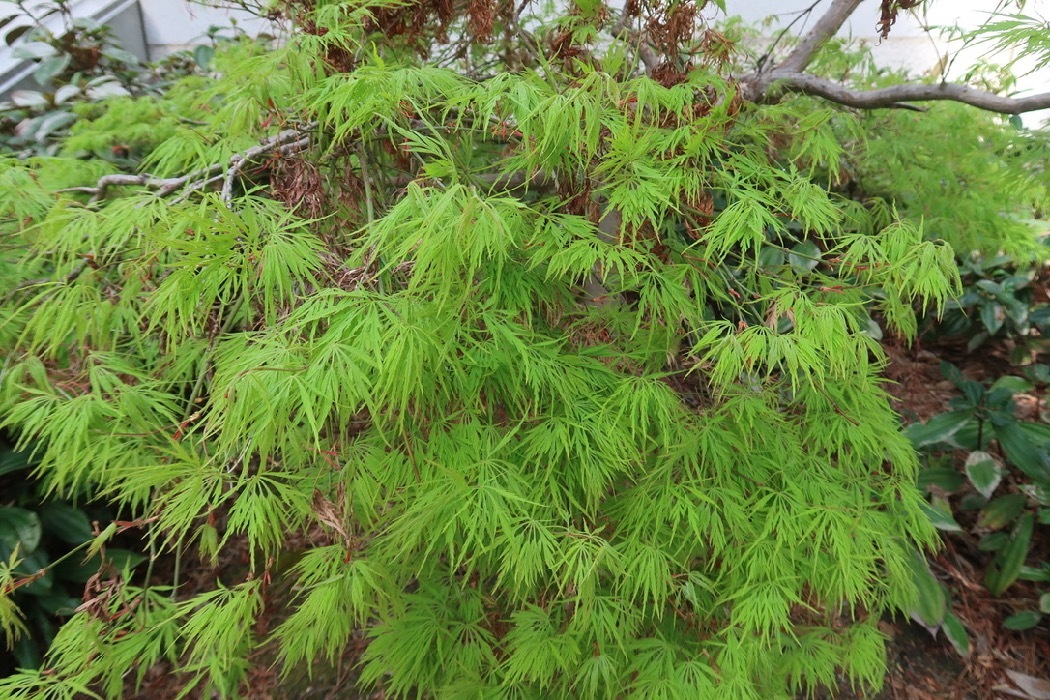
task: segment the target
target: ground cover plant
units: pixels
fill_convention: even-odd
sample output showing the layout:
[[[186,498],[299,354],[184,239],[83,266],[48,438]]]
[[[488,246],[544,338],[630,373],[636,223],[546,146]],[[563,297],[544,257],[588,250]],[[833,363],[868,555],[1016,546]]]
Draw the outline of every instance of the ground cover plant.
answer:
[[[211,73],[172,84],[164,93],[110,99],[85,111],[55,153],[1,163],[0,417],[22,447],[33,447],[44,487],[58,496],[107,498],[127,515],[97,528],[88,550],[100,554],[117,531],[139,530],[153,551],[214,561],[235,546],[246,552],[246,573],[181,596],[179,571],[162,587],[147,574],[111,566],[57,633],[42,666],[0,680],[7,697],[121,696],[159,662],[172,665],[186,691],[239,696],[260,653],[284,674],[301,674],[360,645],[359,684],[394,697],[789,697],[840,682],[878,687],[885,669],[881,615],[916,607],[915,561],[937,538],[916,480],[918,460],[883,389],[880,332],[915,336],[918,308],[940,309],[961,290],[952,247],[975,245],[970,231],[954,240],[947,207],[931,233],[898,179],[880,179],[881,199],[857,189],[881,173],[855,109],[946,98],[1009,114],[1047,106],[1050,97],[1015,99],[939,83],[890,86],[876,73],[846,87],[826,77],[841,56],[825,44],[859,3],[837,0],[798,42],[786,42],[754,65],[730,35],[705,24],[695,3],[628,3],[622,12],[587,1],[545,10],[524,5],[287,0],[268,9],[289,28],[281,44],[233,41],[209,58]],[[968,117],[1002,137],[1014,194],[975,247],[1036,255],[1013,215],[1045,198],[1027,131],[995,132],[997,116]],[[16,549],[1,573],[0,620],[9,639],[18,631]],[[130,162],[83,157],[122,145],[128,132],[139,136]],[[887,32],[905,3],[886,2],[878,19]],[[944,119],[974,107],[951,105],[923,116]],[[290,600],[269,595],[275,584],[291,588]]]

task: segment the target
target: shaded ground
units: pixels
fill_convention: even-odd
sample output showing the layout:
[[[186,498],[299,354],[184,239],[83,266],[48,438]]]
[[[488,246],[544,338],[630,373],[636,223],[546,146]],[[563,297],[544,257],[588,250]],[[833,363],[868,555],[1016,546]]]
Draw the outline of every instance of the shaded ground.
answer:
[[[933,572],[950,590],[952,611],[960,618],[970,635],[971,652],[962,658],[942,635],[935,639],[924,627],[904,621],[884,622],[884,629],[891,637],[889,672],[884,690],[876,697],[896,700],[1022,698],[1050,699],[1050,634],[1045,623],[1023,633],[1003,628],[1002,621],[1037,596],[1034,583],[1019,581],[1001,598],[992,597],[981,583],[990,554],[978,551],[972,538],[962,535],[947,538],[943,550],[930,562]],[[1021,374],[1009,361],[1010,345],[987,347],[968,354],[963,346],[946,343],[933,347],[918,345],[910,348],[892,342],[885,344],[892,360],[885,374],[893,383],[887,387],[894,397],[894,406],[907,422],[925,420],[948,409],[948,402],[959,393],[941,374],[940,364],[943,359],[959,367],[968,378],[988,382],[1006,374]],[[1047,404],[1046,395],[1017,395],[1017,413],[1024,421],[1045,419]],[[1033,548],[1050,560],[1050,541],[1033,541]],[[1010,593],[1024,597],[1009,598]]]

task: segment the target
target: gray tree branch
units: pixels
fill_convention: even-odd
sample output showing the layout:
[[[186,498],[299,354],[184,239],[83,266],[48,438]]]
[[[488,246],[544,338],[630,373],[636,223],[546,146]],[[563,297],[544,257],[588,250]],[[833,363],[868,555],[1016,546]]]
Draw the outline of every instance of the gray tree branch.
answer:
[[[786,92],[797,93],[820,97],[834,103],[861,109],[896,107],[910,107],[909,102],[952,101],[967,104],[988,111],[1004,114],[1017,114],[1050,108],[1050,92],[1026,97],[1006,97],[964,85],[948,83],[924,84],[904,84],[869,90],[854,90],[834,81],[800,72],[778,70],[769,73],[748,75],[740,79],[745,99],[758,102],[774,101]]]
[[[776,70],[788,72],[801,72],[810,64],[814,56],[827,41],[832,38],[862,2],[862,0],[833,0],[830,8],[801,39],[795,48],[784,61],[777,66]]]

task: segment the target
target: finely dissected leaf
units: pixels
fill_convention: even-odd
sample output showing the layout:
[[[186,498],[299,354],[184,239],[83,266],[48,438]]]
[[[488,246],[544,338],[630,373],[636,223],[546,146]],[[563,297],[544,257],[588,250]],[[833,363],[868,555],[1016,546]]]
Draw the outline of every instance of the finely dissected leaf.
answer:
[[[29,632],[24,620],[25,615],[17,603],[10,594],[15,580],[15,571],[21,561],[17,551],[12,551],[5,562],[0,563],[0,629],[3,633],[8,651],[12,648],[17,640]]]
[[[897,113],[865,116],[787,94],[761,104],[745,101],[733,51],[712,28],[702,42],[652,35],[680,46],[651,76],[640,72],[639,45],[596,2],[579,2],[569,15],[550,7],[438,8],[387,0],[324,2],[275,6],[287,30],[278,46],[241,38],[196,50],[184,78],[141,88],[98,75],[20,101],[61,108],[25,121],[26,137],[45,137],[46,157],[0,159],[0,424],[52,493],[78,503],[110,498],[123,515],[92,538],[76,510],[46,511],[45,523],[114,565],[56,634],[41,674],[26,670],[0,681],[0,694],[117,697],[140,690],[160,662],[174,671],[183,695],[239,696],[271,648],[284,684],[326,677],[355,653],[361,690],[393,697],[793,697],[849,682],[878,686],[887,665],[880,616],[903,609],[947,630],[956,622],[922,556],[940,529],[959,529],[944,501],[928,506],[920,488],[960,489],[963,474],[920,470],[914,447],[975,443],[979,402],[1017,387],[964,385],[972,405],[900,431],[881,377],[887,358],[872,324],[914,340],[923,310],[939,311],[961,291],[955,252],[1001,247],[1032,254],[1031,229],[1013,216],[1045,193],[1038,144],[941,104],[910,127]],[[1022,527],[986,543],[1001,559],[994,584],[1044,573],[1024,566],[1025,508],[997,515]],[[1035,471],[1048,440],[1038,429],[987,427],[981,438],[998,442],[1010,464]],[[114,546],[117,531],[141,534],[154,555],[183,563],[175,591],[158,585],[166,570]],[[1003,284],[982,290],[1010,324],[1024,315]],[[997,473],[975,457],[966,474],[982,495],[994,496]],[[15,529],[22,569],[46,566],[41,548]],[[942,133],[967,133],[964,163],[944,152]],[[56,610],[55,571],[30,592]],[[183,570],[196,557],[225,566],[215,575]],[[820,70],[885,82],[852,64]],[[4,631],[20,625],[7,597],[0,601]],[[5,479],[29,464],[9,456]],[[843,60],[830,46],[817,60]]]
[[[108,525],[94,538],[86,551],[86,557],[89,558],[99,553],[108,541],[116,534],[118,527],[117,523],[113,522]]]

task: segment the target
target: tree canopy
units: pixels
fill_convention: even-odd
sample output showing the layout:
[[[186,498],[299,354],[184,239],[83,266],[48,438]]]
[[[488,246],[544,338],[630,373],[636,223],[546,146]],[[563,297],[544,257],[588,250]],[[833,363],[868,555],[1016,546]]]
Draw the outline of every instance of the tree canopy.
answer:
[[[882,333],[914,338],[920,314],[937,312],[959,289],[955,256],[978,250],[1040,255],[1029,220],[1047,205],[1046,135],[1014,127],[999,115],[1050,107],[1050,95],[1019,98],[939,81],[903,83],[831,39],[861,1],[833,0],[808,32],[755,58],[740,27],[708,26],[697,2],[569,3],[278,0],[265,10],[289,28],[280,42],[226,41],[208,67],[153,92],[79,105],[71,132],[50,152],[0,161],[0,348],[0,416],[52,493],[119,503],[121,519],[101,524],[88,549],[101,553],[119,532],[140,532],[154,555],[178,552],[169,586],[141,568],[103,569],[55,636],[42,666],[0,680],[4,697],[120,697],[160,663],[222,698],[244,694],[252,665],[273,663],[293,680],[357,648],[360,684],[395,697],[778,698],[848,682],[878,687],[886,665],[879,617],[916,606],[915,564],[937,539],[915,484],[917,458],[886,398]],[[187,560],[202,570],[235,552],[245,558],[184,595]],[[878,21],[886,33],[913,1],[883,0]],[[17,550],[0,574],[7,595],[20,581]],[[0,596],[0,622],[10,638],[23,622]],[[985,36],[1005,40],[1030,26],[1020,21]],[[946,131],[974,137],[945,144]]]

